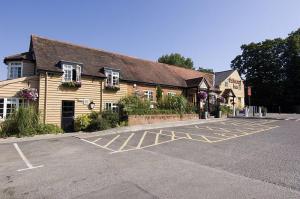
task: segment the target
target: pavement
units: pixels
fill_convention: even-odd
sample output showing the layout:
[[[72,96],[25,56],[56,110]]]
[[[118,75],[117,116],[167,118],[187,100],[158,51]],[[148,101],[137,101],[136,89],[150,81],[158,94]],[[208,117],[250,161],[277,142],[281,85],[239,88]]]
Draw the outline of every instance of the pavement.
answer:
[[[118,131],[102,134],[85,135],[77,134],[73,136],[0,144],[0,179],[0,198],[112,198],[215,198],[300,198],[300,124],[300,120],[284,120],[231,118],[224,120],[216,120],[206,123],[195,123],[183,125],[152,128],[129,131]]]

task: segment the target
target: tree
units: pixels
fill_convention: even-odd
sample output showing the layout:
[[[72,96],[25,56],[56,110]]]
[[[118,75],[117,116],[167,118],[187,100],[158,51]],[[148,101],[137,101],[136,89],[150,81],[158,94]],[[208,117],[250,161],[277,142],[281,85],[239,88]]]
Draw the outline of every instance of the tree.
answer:
[[[174,65],[190,69],[194,69],[194,67],[193,62],[191,58],[186,58],[180,54],[178,53],[172,53],[170,54],[164,55],[158,58],[158,62],[167,64]]]
[[[197,70],[201,72],[208,73],[214,73],[213,69],[205,68],[199,67]]]
[[[237,69],[240,74],[245,77],[246,81],[245,82],[246,86],[251,86],[252,88],[251,104],[269,107],[270,110],[272,107],[282,105],[284,98],[283,94],[284,88],[284,72],[285,62],[286,40],[278,38],[279,39],[267,40],[257,43],[251,43],[247,45],[241,45],[242,54],[237,56],[231,63],[231,67],[234,69]]]
[[[162,98],[162,90],[160,86],[157,86],[156,93],[156,97],[157,101],[160,101]]]

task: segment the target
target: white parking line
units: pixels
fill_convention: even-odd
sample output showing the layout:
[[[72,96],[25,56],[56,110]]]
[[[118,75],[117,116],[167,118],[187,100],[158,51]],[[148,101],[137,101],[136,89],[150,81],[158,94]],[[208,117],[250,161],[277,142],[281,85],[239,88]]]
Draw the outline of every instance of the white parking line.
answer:
[[[45,165],[33,166],[25,156],[19,147],[17,143],[15,143],[13,144],[15,148],[24,162],[28,168],[16,170],[18,171],[22,171],[29,170],[42,167]]]
[[[141,148],[141,146],[145,137],[147,133],[147,131],[145,131],[137,146],[136,148]]]
[[[102,137],[99,138],[93,141],[95,143],[98,141],[102,139]]]
[[[96,146],[110,151],[114,151],[114,150],[104,147],[95,143],[84,139],[79,139],[85,142],[89,143]]]
[[[123,147],[124,149],[125,147],[130,140],[134,135],[136,133],[132,133],[123,144],[119,149],[118,151],[122,151]]]

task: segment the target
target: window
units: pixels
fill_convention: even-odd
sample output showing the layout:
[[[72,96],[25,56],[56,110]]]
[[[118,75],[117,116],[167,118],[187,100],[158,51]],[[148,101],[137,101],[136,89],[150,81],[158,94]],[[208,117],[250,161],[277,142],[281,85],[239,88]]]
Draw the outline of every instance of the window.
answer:
[[[81,80],[81,66],[77,65],[76,66],[65,64],[63,64],[63,73],[64,71],[63,80],[65,82],[69,82],[73,81],[76,82],[80,82]]]
[[[147,90],[149,91],[144,91],[144,95],[147,100],[152,101],[153,101],[153,91]]]
[[[118,112],[118,104],[117,103],[113,103],[109,102],[110,103],[105,103],[105,110],[110,110],[114,112]]]
[[[119,72],[118,72],[111,70],[105,70],[105,74],[107,78],[106,81],[106,86],[116,87],[119,86]]]
[[[168,92],[168,96],[175,96],[177,94],[173,92]]]
[[[4,119],[6,118],[13,113],[14,110],[21,106],[27,106],[29,103],[29,101],[24,99],[16,98],[0,98],[0,119]]]
[[[10,64],[9,62],[8,69],[8,79],[14,79],[22,77],[22,73],[23,73],[22,69],[23,67],[22,62],[11,62]]]

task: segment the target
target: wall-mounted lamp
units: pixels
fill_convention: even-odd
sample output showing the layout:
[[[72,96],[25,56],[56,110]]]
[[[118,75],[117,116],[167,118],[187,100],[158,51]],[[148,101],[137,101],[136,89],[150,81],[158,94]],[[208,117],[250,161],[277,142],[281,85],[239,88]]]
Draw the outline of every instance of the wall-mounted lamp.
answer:
[[[138,86],[135,84],[133,84],[133,87],[136,88]]]
[[[89,107],[92,111],[95,107],[95,103],[94,102],[90,102]]]

